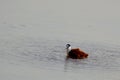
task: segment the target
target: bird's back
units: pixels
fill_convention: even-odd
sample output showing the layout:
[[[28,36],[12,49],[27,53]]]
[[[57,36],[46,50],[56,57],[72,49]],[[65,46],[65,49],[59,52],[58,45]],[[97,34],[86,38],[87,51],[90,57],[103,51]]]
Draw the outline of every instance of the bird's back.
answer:
[[[80,59],[87,58],[88,54],[84,52],[78,48],[74,49],[73,49],[70,51],[68,56],[74,59]]]

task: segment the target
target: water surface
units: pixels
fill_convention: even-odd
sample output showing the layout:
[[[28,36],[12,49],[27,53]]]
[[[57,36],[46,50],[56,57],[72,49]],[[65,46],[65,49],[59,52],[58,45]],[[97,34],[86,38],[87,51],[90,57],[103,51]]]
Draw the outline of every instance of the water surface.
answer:
[[[120,1],[116,0],[112,1],[108,0],[84,0],[86,1],[78,0],[73,0],[75,1],[69,0],[43,0],[4,0],[6,1],[1,0],[0,3],[0,61],[0,79],[3,80],[57,80],[55,79],[64,80],[80,80],[78,79],[87,80],[120,80],[119,73],[120,75],[120,36],[119,38],[120,30],[120,13],[119,9],[120,5],[119,6]],[[86,59],[77,60],[71,59],[66,60],[66,54],[65,45],[69,43],[72,45],[72,48],[79,48],[89,54],[89,57]]]

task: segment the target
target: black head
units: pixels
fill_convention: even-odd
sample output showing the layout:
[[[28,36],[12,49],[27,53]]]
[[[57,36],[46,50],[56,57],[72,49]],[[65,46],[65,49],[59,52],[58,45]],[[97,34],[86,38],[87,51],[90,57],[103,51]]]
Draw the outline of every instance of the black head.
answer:
[[[69,48],[71,45],[70,44],[66,44],[66,48]]]

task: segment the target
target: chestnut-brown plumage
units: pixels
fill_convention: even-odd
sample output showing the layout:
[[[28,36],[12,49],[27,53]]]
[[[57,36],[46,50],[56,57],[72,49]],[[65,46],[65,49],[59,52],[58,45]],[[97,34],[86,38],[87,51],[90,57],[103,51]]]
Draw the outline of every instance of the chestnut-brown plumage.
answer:
[[[88,54],[84,52],[78,48],[74,49],[71,49],[70,44],[65,45],[67,46],[67,58],[78,59],[83,59],[88,57]]]

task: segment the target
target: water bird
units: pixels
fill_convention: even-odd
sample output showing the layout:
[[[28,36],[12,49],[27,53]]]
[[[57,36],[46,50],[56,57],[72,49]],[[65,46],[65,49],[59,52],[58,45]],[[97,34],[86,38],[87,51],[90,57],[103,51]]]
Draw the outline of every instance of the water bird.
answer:
[[[88,57],[88,54],[78,48],[72,49],[70,44],[66,44],[67,56],[67,58],[78,59],[83,59]]]

